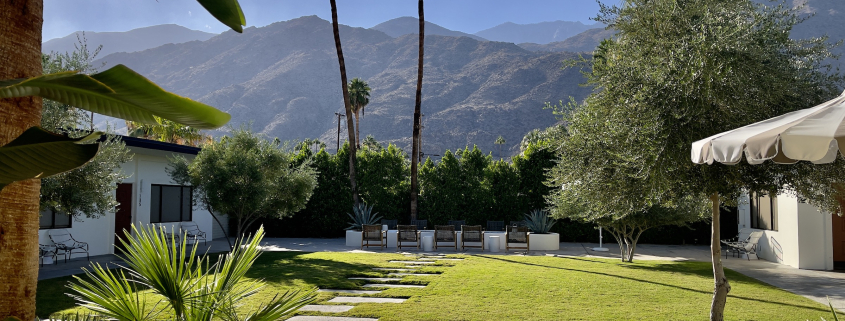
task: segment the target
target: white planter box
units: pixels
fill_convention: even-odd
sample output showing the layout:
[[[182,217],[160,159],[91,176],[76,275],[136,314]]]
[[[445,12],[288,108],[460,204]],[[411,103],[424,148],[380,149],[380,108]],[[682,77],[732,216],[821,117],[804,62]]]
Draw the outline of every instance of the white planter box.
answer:
[[[346,246],[359,247],[361,247],[362,241],[362,231],[358,231],[348,230],[346,232]]]
[[[532,233],[529,234],[530,246],[529,250],[536,251],[550,251],[559,250],[560,246],[559,235],[558,233],[540,234],[536,234]]]

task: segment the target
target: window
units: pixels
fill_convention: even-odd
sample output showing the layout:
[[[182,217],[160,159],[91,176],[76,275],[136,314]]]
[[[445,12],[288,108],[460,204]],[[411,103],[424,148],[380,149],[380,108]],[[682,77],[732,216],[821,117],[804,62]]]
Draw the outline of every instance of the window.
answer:
[[[41,212],[39,228],[42,229],[48,229],[71,228],[72,226],[72,220],[70,216],[63,213],[58,213],[54,211],[45,211]]]
[[[778,222],[777,199],[776,197],[771,197],[766,194],[760,193],[753,193],[751,196],[751,227],[756,229],[773,230],[778,230]]]
[[[151,185],[151,202],[150,223],[156,223],[171,222],[192,221],[192,188],[188,186],[160,185]]]

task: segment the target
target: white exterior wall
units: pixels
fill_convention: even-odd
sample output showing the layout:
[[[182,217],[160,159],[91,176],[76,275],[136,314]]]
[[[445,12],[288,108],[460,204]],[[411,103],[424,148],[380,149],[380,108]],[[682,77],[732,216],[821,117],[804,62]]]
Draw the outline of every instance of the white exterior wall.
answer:
[[[165,171],[168,164],[168,157],[178,153],[134,147],[128,147],[133,156],[132,160],[121,166],[122,171],[130,177],[124,179],[123,183],[131,183],[133,188],[132,205],[132,222],[136,225],[149,225],[150,217],[151,189],[152,184],[176,185]],[[88,242],[90,255],[114,254],[114,244],[115,216],[113,212],[97,219],[85,218],[73,221],[72,228],[67,229],[77,241]],[[213,232],[213,219],[207,211],[196,206],[192,213],[192,221],[198,224],[199,229],[207,233],[208,240],[224,236]],[[39,230],[39,244],[52,244],[48,236],[49,230]],[[179,223],[164,223],[163,225],[169,228],[178,228]],[[195,155],[182,155],[191,159]],[[81,257],[75,254],[74,258]]]
[[[821,212],[815,207],[798,201],[797,196],[786,194],[777,195],[778,217],[778,231],[762,230],[764,234],[758,244],[758,258],[803,269],[833,270],[832,236],[832,226],[829,214]],[[751,227],[751,220],[750,205],[747,194],[741,198],[738,208],[740,229]]]

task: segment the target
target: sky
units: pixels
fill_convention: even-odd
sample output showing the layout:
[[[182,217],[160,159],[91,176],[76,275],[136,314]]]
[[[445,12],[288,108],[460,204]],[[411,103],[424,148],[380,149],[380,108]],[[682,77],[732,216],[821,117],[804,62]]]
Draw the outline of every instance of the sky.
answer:
[[[121,31],[161,24],[177,24],[192,29],[216,33],[227,31],[226,27],[218,22],[194,0],[44,0],[43,41],[66,36],[76,31],[93,31],[98,32]],[[595,0],[429,0],[425,2],[425,20],[453,30],[474,33],[507,22],[522,24],[561,20],[568,21],[580,21],[586,24],[596,23],[588,19],[597,16],[599,6]],[[283,21],[309,15],[316,15],[326,20],[332,20],[329,0],[240,0],[248,26],[260,27],[279,21]],[[337,0],[339,23],[355,27],[369,28],[388,20],[404,16],[417,17],[417,1],[407,0]],[[615,4],[618,0],[602,0],[603,3]]]

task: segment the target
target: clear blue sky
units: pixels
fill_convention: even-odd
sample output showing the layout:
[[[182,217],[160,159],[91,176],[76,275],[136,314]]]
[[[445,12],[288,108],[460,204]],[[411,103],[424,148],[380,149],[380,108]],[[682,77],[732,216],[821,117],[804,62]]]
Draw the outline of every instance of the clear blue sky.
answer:
[[[212,18],[195,0],[44,0],[43,40],[66,36],[76,31],[124,31],[153,25],[173,23],[197,30],[219,33],[226,30],[224,26]],[[522,24],[559,20],[578,21],[591,24],[590,18],[595,17],[598,11],[598,5],[595,0],[429,0],[425,2],[425,19],[449,29],[473,33],[507,22]],[[240,0],[249,26],[264,26],[274,22],[288,20],[307,15],[316,15],[329,21],[331,17],[329,0]],[[339,23],[352,26],[368,28],[385,21],[402,16],[417,17],[417,1],[409,0],[338,0]],[[603,3],[616,4],[619,0],[602,0]]]

